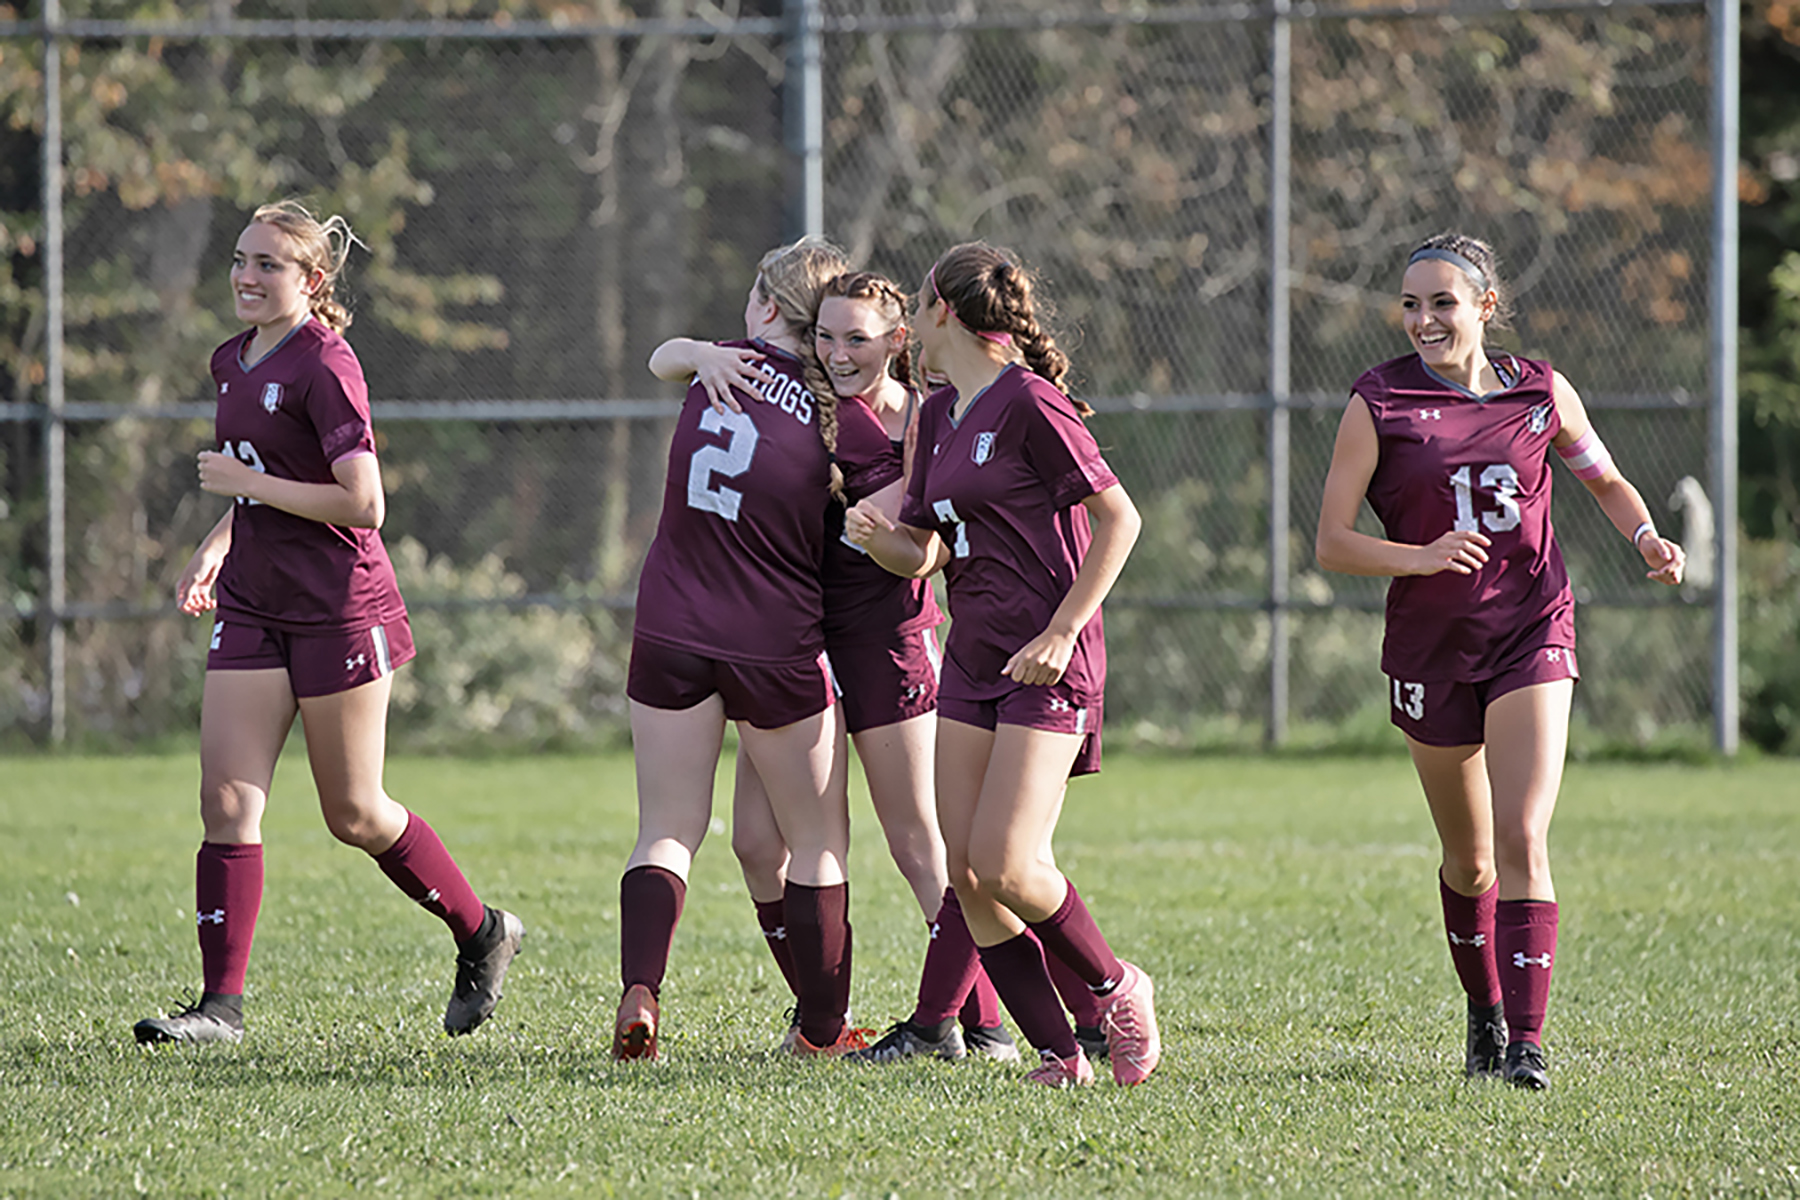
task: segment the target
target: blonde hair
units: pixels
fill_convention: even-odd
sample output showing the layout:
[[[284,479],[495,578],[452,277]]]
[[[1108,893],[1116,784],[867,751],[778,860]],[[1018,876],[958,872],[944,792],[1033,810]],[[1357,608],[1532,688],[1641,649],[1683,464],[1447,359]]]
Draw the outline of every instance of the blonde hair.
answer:
[[[341,278],[351,245],[363,245],[343,217],[335,214],[321,221],[296,199],[285,199],[257,207],[251,218],[251,224],[267,224],[285,234],[293,245],[295,261],[306,275],[321,274],[321,282],[311,295],[309,307],[312,315],[333,330],[341,333],[349,327],[353,318],[348,309],[335,298],[335,284]]]
[[[816,234],[768,251],[758,263],[756,290],[761,299],[772,304],[798,340],[804,380],[814,397],[821,440],[830,456],[830,487],[833,497],[843,500],[843,476],[835,457],[838,432],[838,399],[817,358],[812,336],[819,304],[827,284],[850,267],[844,251]]]

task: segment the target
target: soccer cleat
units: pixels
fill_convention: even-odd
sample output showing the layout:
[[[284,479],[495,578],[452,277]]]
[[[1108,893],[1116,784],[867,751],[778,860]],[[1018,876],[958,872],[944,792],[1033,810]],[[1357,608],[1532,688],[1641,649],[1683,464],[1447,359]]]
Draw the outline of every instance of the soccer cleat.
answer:
[[[934,1056],[947,1060],[959,1060],[967,1056],[963,1033],[952,1023],[943,1039],[933,1040],[928,1036],[929,1032],[915,1025],[908,1019],[894,1024],[885,1035],[872,1045],[845,1054],[846,1061],[882,1063],[922,1056]]]
[[[657,1043],[660,1014],[658,1001],[646,985],[635,984],[626,989],[617,1012],[611,1053],[615,1060],[656,1060],[659,1056]]]
[[[495,918],[493,931],[486,939],[472,937],[459,948],[453,992],[442,1021],[446,1032],[453,1036],[470,1033],[487,1020],[502,997],[502,983],[512,961],[520,949],[525,930],[520,918],[503,910],[489,908]]]
[[[1514,1086],[1530,1090],[1545,1090],[1550,1085],[1542,1047],[1531,1042],[1518,1041],[1507,1045],[1505,1052],[1505,1080]]]
[[[1065,1059],[1047,1051],[1041,1051],[1041,1065],[1027,1074],[1026,1081],[1050,1087],[1084,1086],[1093,1084],[1095,1080],[1094,1070],[1085,1053],[1079,1052]]]
[[[1139,1084],[1152,1073],[1160,1060],[1160,1038],[1153,1008],[1153,985],[1150,977],[1133,964],[1121,961],[1123,977],[1112,993],[1103,999],[1102,1028],[1107,1034],[1113,1078],[1118,1085],[1128,1086]]]
[[[201,1003],[187,1005],[166,1016],[141,1020],[134,1025],[134,1037],[138,1044],[240,1042],[243,1036],[242,1017],[226,1011],[204,1011],[204,998]]]
[[[961,1035],[967,1051],[970,1055],[982,1056],[1003,1062],[1018,1062],[1021,1056],[1015,1041],[1003,1026],[996,1025],[992,1027],[978,1027],[964,1030]]]
[[[1465,1073],[1468,1078],[1500,1078],[1504,1070],[1504,1059],[1507,1042],[1507,1030],[1501,1005],[1483,1006],[1471,1002],[1468,1007]]]
[[[1087,1057],[1098,1062],[1109,1058],[1109,1047],[1105,1030],[1100,1025],[1089,1026],[1075,1025],[1074,1032],[1077,1042]]]
[[[853,1027],[846,1022],[835,1042],[825,1046],[817,1046],[811,1043],[802,1032],[796,1032],[793,1046],[789,1051],[790,1055],[797,1058],[841,1058],[868,1048],[868,1037],[874,1030]]]
[[[784,1054],[790,1054],[799,1035],[800,1029],[800,1013],[798,1003],[787,1009],[788,1026],[777,1048],[777,1053]]]

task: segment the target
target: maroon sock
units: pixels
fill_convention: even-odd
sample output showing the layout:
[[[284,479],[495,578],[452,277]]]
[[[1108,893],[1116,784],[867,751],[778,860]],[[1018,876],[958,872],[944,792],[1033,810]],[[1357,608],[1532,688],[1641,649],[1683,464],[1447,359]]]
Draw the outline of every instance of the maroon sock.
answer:
[[[465,942],[481,927],[485,914],[485,908],[430,825],[416,813],[409,813],[408,825],[400,837],[390,848],[373,857],[377,865],[408,897],[445,922],[458,945]]]
[[[1557,939],[1558,907],[1554,901],[1515,900],[1497,902],[1495,910],[1495,943],[1504,1009],[1510,1040],[1541,1044],[1541,1033],[1545,1020]]]
[[[1071,968],[1055,955],[1046,955],[1048,972],[1065,1008],[1077,1027],[1097,1028],[1101,1023],[1102,1001]]]
[[[785,886],[785,920],[797,977],[802,1036],[815,1047],[835,1045],[843,1031],[850,990],[852,936],[848,916],[848,884],[815,887],[789,882]]]
[[[1497,881],[1480,896],[1467,896],[1457,892],[1444,883],[1440,874],[1440,892],[1445,926],[1453,965],[1471,1004],[1489,1008],[1501,1002],[1501,995],[1495,955],[1495,908],[1498,891]]]
[[[943,901],[933,925],[920,982],[917,1005],[911,1019],[915,1025],[936,1026],[955,1017],[971,998],[974,981],[981,976],[981,964],[959,901],[952,888],[946,888]]]
[[[686,882],[669,870],[653,865],[643,865],[627,871],[620,880],[621,975],[624,988],[642,984],[659,998],[674,935],[685,903]]]
[[[1067,881],[1067,890],[1063,901],[1057,911],[1043,921],[1028,923],[1041,942],[1045,953],[1059,959],[1071,969],[1087,987],[1098,995],[1107,995],[1122,980],[1122,968],[1078,894],[1072,882]]]
[[[1065,1059],[1081,1052],[1047,971],[1044,952],[1039,942],[1024,933],[997,945],[979,948],[981,963],[1027,1042],[1041,1052],[1047,1051]]]
[[[227,844],[203,842],[197,855],[195,891],[198,937],[202,958],[204,993],[241,996],[264,884],[264,861],[262,844]]]
[[[758,922],[767,946],[791,992],[798,998],[800,989],[785,925],[785,899],[765,902],[753,900]]]
[[[959,1013],[959,1023],[966,1029],[991,1029],[1001,1024],[1000,1000],[997,992],[983,969],[978,968],[968,995]]]

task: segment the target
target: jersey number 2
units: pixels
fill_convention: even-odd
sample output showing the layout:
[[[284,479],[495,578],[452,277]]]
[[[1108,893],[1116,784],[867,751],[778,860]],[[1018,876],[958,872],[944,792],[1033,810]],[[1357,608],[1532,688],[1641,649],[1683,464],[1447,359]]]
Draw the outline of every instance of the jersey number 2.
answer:
[[[1450,475],[1455,498],[1456,512],[1455,531],[1479,532],[1483,524],[1489,532],[1500,533],[1517,528],[1521,522],[1521,511],[1516,498],[1520,482],[1515,469],[1508,463],[1490,465],[1482,469],[1479,479],[1479,487],[1492,495],[1498,509],[1481,511],[1478,522],[1471,481],[1472,468],[1466,464]]]
[[[701,415],[699,426],[702,432],[713,433],[722,431],[728,434],[728,440],[722,444],[704,446],[695,451],[690,461],[686,499],[691,508],[714,513],[730,521],[737,520],[742,500],[742,492],[714,483],[714,476],[724,479],[736,478],[749,469],[760,436],[750,416],[741,412],[718,412],[708,406]]]

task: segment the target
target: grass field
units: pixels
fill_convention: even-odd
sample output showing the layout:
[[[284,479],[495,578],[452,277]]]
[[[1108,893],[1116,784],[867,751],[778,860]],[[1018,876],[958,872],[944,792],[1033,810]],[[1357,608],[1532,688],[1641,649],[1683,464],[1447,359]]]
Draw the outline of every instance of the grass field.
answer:
[[[249,1034],[241,1047],[137,1049],[129,1028],[199,982],[191,890],[198,767],[192,756],[1,761],[0,1196],[251,1195],[1147,1195],[1250,1193],[1800,1195],[1800,764],[1571,766],[1552,839],[1564,918],[1547,1039],[1554,1089],[1539,1095],[1460,1079],[1462,1004],[1442,941],[1429,824],[1405,760],[1111,759],[1104,775],[1072,786],[1058,853],[1117,947],[1155,975],[1166,1059],[1146,1086],[1055,1093],[1024,1086],[1017,1067],[929,1062],[865,1068],[774,1059],[786,999],[744,897],[721,823],[698,860],[664,998],[667,1064],[616,1066],[606,1055],[617,976],[617,875],[635,833],[628,756],[392,761],[388,790],[432,819],[485,899],[516,909],[531,929],[498,1015],[474,1037],[449,1041],[438,1029],[452,968],[449,938],[366,861],[324,832],[297,746],[285,762],[268,822],[267,889],[248,988]],[[859,799],[854,894],[857,1017],[882,1026],[908,1012],[924,942],[922,922]]]

